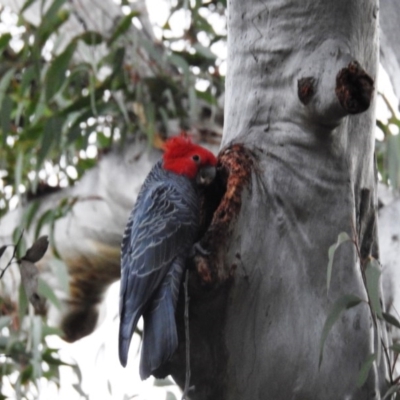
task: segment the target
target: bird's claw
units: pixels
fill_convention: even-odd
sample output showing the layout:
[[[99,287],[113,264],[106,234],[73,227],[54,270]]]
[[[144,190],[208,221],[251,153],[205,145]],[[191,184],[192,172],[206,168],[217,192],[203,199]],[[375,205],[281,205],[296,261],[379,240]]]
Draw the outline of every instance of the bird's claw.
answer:
[[[205,249],[201,244],[200,242],[197,242],[192,246],[190,254],[191,258],[193,258],[197,255],[200,255],[204,257],[208,257],[211,253],[210,251]]]

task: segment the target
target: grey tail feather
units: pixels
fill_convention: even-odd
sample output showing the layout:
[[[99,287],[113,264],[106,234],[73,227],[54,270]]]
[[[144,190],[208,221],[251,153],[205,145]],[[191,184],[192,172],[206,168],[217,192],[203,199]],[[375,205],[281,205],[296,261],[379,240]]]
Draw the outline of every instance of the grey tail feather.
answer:
[[[119,359],[122,366],[125,367],[127,364],[128,354],[132,336],[136,327],[138,321],[141,315],[142,314],[138,311],[131,315],[129,319],[125,316],[125,312],[121,313],[120,321],[119,334]]]
[[[172,356],[178,346],[178,342],[175,318],[175,309],[171,293],[169,287],[163,286],[161,290],[164,291],[164,295],[144,316],[144,330],[140,364],[140,376],[142,380],[146,379],[158,368]]]
[[[126,367],[127,363],[127,359],[130,343],[130,339],[121,337],[121,334],[119,337],[119,358],[120,362],[123,367]]]

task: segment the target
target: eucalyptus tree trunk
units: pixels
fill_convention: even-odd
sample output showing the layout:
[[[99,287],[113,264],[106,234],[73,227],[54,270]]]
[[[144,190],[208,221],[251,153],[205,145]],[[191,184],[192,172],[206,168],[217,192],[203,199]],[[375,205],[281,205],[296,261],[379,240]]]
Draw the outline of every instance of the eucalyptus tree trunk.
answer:
[[[339,102],[339,88],[335,77],[355,59],[372,77],[376,78],[378,49],[377,30],[377,2],[350,2],[345,0],[307,1],[299,2],[288,0],[268,2],[235,0],[229,3],[228,70],[226,89],[226,118],[223,143],[240,142],[257,155],[257,172],[253,173],[251,191],[245,194],[241,211],[230,244],[232,249],[239,249],[247,275],[239,273],[231,290],[225,329],[225,342],[228,354],[226,399],[377,399],[384,383],[384,364],[371,370],[366,384],[359,390],[356,385],[360,367],[374,350],[376,334],[371,325],[370,311],[365,304],[350,310],[335,324],[326,342],[322,365],[318,369],[319,345],[323,325],[334,301],[346,293],[367,298],[355,246],[347,244],[340,248],[334,263],[331,287],[328,294],[326,284],[328,248],[344,230],[353,238],[356,231],[363,258],[375,250],[376,232],[368,228],[375,217],[374,134],[374,105],[358,116],[348,115],[350,110]],[[303,82],[310,82],[306,98],[301,101]],[[234,255],[228,254],[226,263],[233,263]],[[354,90],[360,92],[364,89],[361,85]]]
[[[371,317],[361,267],[369,256],[378,257],[376,229],[376,180],[374,168],[375,80],[378,60],[377,1],[364,2],[343,0],[308,1],[278,0],[270,1],[230,0],[228,10],[228,65],[223,146],[229,149],[225,154],[228,159],[239,147],[250,156],[235,161],[239,169],[251,167],[251,177],[236,202],[242,202],[232,214],[231,231],[226,234],[222,263],[212,254],[210,262],[219,270],[232,270],[228,289],[199,300],[195,292],[191,298],[191,312],[192,383],[191,399],[283,399],[379,399],[385,390],[386,365],[383,359],[373,365],[363,386],[357,388],[357,379],[362,365],[377,349],[379,338]],[[335,301],[348,293],[367,301],[344,312],[333,326],[325,344],[322,363],[319,367],[320,342],[324,324]],[[328,250],[341,232],[346,232],[357,244],[345,243],[336,251],[330,288],[327,292]],[[184,375],[180,367],[170,367],[174,376],[182,385]],[[227,196],[235,189],[228,183]]]

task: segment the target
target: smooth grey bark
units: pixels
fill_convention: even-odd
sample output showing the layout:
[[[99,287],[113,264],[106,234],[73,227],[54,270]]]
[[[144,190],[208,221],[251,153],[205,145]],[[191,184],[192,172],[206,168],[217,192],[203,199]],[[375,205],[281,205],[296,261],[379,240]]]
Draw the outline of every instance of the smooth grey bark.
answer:
[[[376,247],[366,241],[376,242],[376,233],[372,228],[376,206],[374,166],[374,104],[364,113],[357,116],[345,116],[335,95],[335,75],[354,58],[375,80],[378,59],[377,17],[379,7],[376,1],[363,2],[342,0],[305,1],[278,0],[274,1],[230,0],[229,4],[228,65],[223,145],[234,142],[243,144],[255,154],[256,162],[250,189],[243,195],[243,205],[229,246],[225,263],[231,266],[238,251],[244,268],[237,270],[229,296],[224,334],[224,341],[228,355],[224,378],[226,383],[224,399],[379,399],[385,388],[385,362],[373,366],[363,387],[357,389],[357,377],[361,366],[376,349],[377,336],[366,303],[345,312],[333,327],[325,345],[322,366],[318,368],[319,346],[323,325],[334,302],[347,293],[367,299],[355,246],[349,243],[342,245],[336,254],[329,294],[326,287],[328,249],[336,240],[339,233],[344,231],[358,240],[360,247],[377,257]],[[311,76],[316,81],[314,98],[307,107],[299,101],[297,90],[298,80]]]

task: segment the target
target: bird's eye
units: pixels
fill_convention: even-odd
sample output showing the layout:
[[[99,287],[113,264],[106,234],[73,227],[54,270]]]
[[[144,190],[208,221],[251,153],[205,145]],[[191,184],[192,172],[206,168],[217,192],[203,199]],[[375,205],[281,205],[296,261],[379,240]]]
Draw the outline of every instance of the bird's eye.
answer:
[[[193,155],[192,157],[193,161],[195,161],[197,163],[201,162],[200,161],[200,156],[196,154],[197,155]]]

